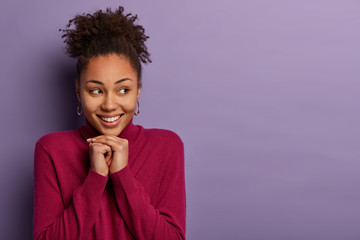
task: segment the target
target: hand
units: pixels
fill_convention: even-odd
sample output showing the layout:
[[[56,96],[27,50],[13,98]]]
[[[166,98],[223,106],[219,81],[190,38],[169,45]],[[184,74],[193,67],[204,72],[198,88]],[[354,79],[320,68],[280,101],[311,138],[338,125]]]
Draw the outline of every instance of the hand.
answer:
[[[110,159],[105,162],[108,164],[110,173],[114,173],[123,169],[128,163],[128,140],[126,139],[119,138],[115,136],[109,135],[101,135],[96,137],[91,140],[94,143],[105,145],[111,148],[111,155]]]
[[[89,149],[90,167],[96,172],[104,176],[108,176],[109,174],[109,167],[111,163],[112,152],[110,147],[108,145],[100,143],[93,141],[93,139],[88,139],[87,141],[89,145]]]

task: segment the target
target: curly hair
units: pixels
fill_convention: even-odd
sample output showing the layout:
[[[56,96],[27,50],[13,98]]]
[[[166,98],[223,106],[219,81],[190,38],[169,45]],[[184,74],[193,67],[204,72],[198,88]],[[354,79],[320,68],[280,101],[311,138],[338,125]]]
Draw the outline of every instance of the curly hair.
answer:
[[[109,7],[105,11],[99,10],[91,14],[87,14],[77,15],[68,22],[65,29],[59,29],[63,33],[62,37],[67,45],[66,50],[69,56],[77,58],[77,80],[79,80],[81,71],[86,68],[89,61],[92,58],[113,53],[123,55],[129,59],[132,66],[137,72],[138,78],[138,86],[141,87],[141,78],[142,68],[141,63],[147,63],[151,62],[150,55],[144,42],[150,37],[145,34],[144,28],[140,25],[134,24],[137,19],[137,15],[128,14],[124,15],[124,8],[120,6],[116,11],[112,11]]]

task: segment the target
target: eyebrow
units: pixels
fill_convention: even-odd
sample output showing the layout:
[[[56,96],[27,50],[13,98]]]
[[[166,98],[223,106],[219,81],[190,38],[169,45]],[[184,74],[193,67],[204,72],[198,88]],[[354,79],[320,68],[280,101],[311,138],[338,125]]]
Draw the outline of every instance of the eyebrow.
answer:
[[[98,80],[89,80],[85,83],[93,83],[97,84],[104,85],[104,83]],[[122,79],[121,79],[115,82],[114,85],[121,83],[128,80],[132,81],[132,79],[128,78],[124,78]]]

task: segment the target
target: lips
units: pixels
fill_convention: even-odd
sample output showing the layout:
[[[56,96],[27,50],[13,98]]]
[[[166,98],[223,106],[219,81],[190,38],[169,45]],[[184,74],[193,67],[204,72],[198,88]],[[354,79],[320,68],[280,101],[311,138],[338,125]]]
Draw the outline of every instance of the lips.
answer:
[[[106,115],[96,115],[105,123],[109,123],[109,124],[118,122],[118,121],[123,115],[124,114],[121,114],[117,115],[110,115],[112,116]]]
[[[109,117],[99,117],[104,121],[109,122],[113,122],[121,117],[119,114],[118,116],[112,117],[107,118]]]

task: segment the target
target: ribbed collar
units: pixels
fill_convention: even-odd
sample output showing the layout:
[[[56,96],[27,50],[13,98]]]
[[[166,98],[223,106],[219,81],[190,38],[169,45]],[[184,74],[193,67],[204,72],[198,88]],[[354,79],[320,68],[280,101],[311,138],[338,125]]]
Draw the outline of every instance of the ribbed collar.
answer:
[[[138,129],[137,126],[133,124],[133,120],[131,118],[131,120],[128,124],[122,131],[118,136],[118,137],[126,139],[129,141],[132,141],[136,139],[138,133]],[[85,140],[89,138],[95,137],[101,135],[101,133],[99,133],[86,119],[86,124],[83,126],[79,128],[80,133],[84,139]]]

